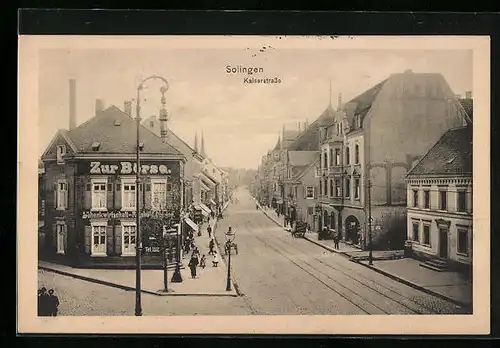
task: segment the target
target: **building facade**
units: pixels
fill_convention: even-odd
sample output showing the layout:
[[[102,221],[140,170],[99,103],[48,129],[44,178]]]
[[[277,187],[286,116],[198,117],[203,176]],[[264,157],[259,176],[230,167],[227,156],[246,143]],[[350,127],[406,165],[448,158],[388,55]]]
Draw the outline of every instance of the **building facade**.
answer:
[[[371,228],[373,248],[403,248],[406,234],[406,192],[405,175],[411,167],[448,129],[462,125],[466,122],[460,104],[441,74],[421,74],[408,71],[400,74],[395,74],[351,100],[342,106],[342,116],[337,115],[331,124],[323,127],[321,149],[322,153],[320,187],[320,199],[323,211],[323,225],[334,226],[344,241],[359,245],[362,249],[367,247],[369,221],[368,208],[370,204],[372,221]],[[331,209],[324,209],[327,204]]]
[[[407,239],[411,244],[414,255],[420,258],[438,258],[443,259],[459,266],[466,266],[472,264],[472,246],[473,240],[472,217],[473,208],[472,201],[472,127],[468,126],[447,131],[420,161],[407,173]]]
[[[96,115],[76,128],[58,131],[42,156],[44,165],[43,182],[45,201],[45,256],[67,262],[78,267],[133,267],[137,236],[136,215],[136,198],[139,194],[140,217],[173,215],[172,223],[178,220],[183,202],[183,179],[186,159],[180,152],[144,127],[140,127],[140,144],[141,156],[140,169],[136,163],[136,122],[126,113],[112,106],[104,110],[96,109]],[[160,267],[162,262],[155,235],[159,231],[149,231],[143,227],[141,231],[143,238],[143,267]],[[140,171],[140,183],[136,182],[135,172]]]

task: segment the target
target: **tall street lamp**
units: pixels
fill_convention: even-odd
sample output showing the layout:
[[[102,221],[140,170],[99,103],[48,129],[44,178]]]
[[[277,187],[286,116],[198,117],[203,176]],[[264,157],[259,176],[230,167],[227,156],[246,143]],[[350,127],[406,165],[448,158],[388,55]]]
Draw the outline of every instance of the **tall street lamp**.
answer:
[[[177,223],[177,234],[176,259],[176,263],[175,270],[171,279],[172,284],[173,283],[182,283],[183,281],[180,270],[180,260],[182,256],[181,255],[181,244],[180,240],[181,236],[181,228],[182,222],[184,218],[184,213],[183,211],[181,212],[180,221],[178,225]]]
[[[226,241],[226,249],[228,252],[228,265],[227,280],[226,291],[231,291],[231,271],[230,273],[231,267],[231,254],[232,242],[234,241],[235,237],[235,232],[233,232],[231,227],[229,227],[227,232],[225,233]]]
[[[160,79],[164,84],[162,92],[169,88],[168,81],[162,77],[155,74],[144,79],[137,88],[136,109],[136,230],[137,234],[136,239],[136,291],[135,312],[135,316],[142,316],[141,293],[141,262],[142,240],[142,232],[140,228],[140,202],[139,198],[140,172],[140,152],[141,148],[140,139],[140,108],[141,110],[140,101],[140,93],[147,81],[153,79]]]

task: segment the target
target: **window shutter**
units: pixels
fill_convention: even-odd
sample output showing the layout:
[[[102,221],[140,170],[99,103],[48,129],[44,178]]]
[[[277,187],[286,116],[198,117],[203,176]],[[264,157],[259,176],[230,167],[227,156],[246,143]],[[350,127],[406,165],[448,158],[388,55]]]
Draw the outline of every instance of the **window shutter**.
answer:
[[[117,179],[114,186],[115,186],[115,209],[120,210],[122,207],[122,200],[121,183],[120,179]]]
[[[57,209],[58,205],[57,202],[57,195],[58,187],[58,183],[56,183],[58,182],[54,183],[53,187],[54,199],[54,209]]]
[[[64,233],[63,241],[64,245],[64,253],[67,254],[68,252],[68,242],[67,244],[68,238],[68,230],[67,225],[64,225],[63,229]]]
[[[86,254],[91,255],[92,236],[92,227],[90,226],[85,226],[84,229],[84,250]]]
[[[115,254],[119,256],[122,252],[122,229],[121,225],[116,225],[115,228]]]
[[[108,180],[106,188],[107,188],[106,193],[107,204],[107,208],[108,210],[112,210],[113,208],[113,197],[114,191],[113,178],[109,176]]]
[[[85,190],[84,205],[84,209],[89,210],[91,209],[92,203],[92,186],[91,182],[86,182],[85,185]]]
[[[52,224],[52,234],[51,247],[55,250],[57,250],[57,224],[53,223],[55,224]]]
[[[114,254],[113,245],[113,226],[108,225],[106,228],[106,232],[107,250],[107,255],[110,256]]]
[[[146,182],[145,185],[146,189],[144,195],[144,207],[146,210],[150,210],[152,207],[152,195],[151,184],[150,182]],[[149,187],[149,191],[148,189]]]

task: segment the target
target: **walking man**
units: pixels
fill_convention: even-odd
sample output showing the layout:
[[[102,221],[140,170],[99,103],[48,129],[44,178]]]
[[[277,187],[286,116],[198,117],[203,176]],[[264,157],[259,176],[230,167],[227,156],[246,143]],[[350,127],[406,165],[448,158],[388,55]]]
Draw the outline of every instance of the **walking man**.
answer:
[[[334,248],[338,250],[339,248],[339,236],[336,234],[334,237]]]
[[[197,274],[196,273],[196,269],[198,265],[198,257],[193,252],[193,255],[190,260],[188,266],[190,267],[191,275],[192,279],[195,279]]]

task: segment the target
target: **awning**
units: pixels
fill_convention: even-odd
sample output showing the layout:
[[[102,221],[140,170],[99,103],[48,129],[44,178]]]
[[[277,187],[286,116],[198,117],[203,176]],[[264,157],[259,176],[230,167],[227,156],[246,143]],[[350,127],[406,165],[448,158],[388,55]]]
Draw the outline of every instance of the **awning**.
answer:
[[[186,216],[185,221],[195,232],[198,232],[198,225],[189,218],[187,217]]]
[[[201,209],[205,211],[205,212],[209,214],[211,213],[211,209],[206,206],[205,204],[201,203],[199,205]]]

